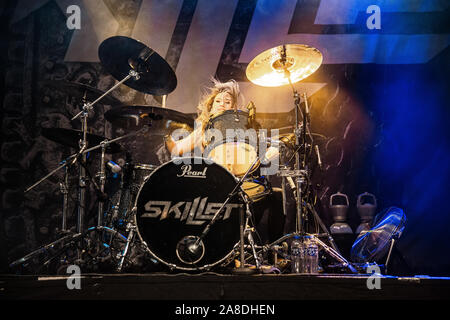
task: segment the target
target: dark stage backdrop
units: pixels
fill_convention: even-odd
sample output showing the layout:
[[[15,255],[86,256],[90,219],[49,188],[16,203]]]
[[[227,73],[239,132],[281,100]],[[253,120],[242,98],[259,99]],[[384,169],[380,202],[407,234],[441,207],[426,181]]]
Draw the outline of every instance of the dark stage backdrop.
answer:
[[[193,113],[203,86],[210,86],[210,77],[215,76],[222,80],[235,79],[240,83],[246,101],[254,101],[262,128],[280,128],[292,126],[294,119],[292,93],[289,87],[269,88],[260,87],[247,80],[245,73],[247,64],[258,54],[279,44],[305,44],[319,49],[324,56],[323,64],[313,75],[294,85],[300,93],[306,92],[310,98],[312,127],[324,161],[324,172],[314,175],[322,183],[318,193],[318,212],[328,227],[332,222],[328,206],[329,196],[339,191],[348,195],[350,200],[349,222],[354,231],[360,222],[356,207],[357,196],[365,191],[376,195],[379,211],[390,206],[402,207],[408,219],[407,226],[398,246],[410,271],[415,274],[446,275],[450,274],[450,243],[447,229],[450,224],[449,184],[450,176],[449,154],[450,126],[449,97],[450,25],[448,1],[314,0],[234,0],[222,1],[200,0],[17,0],[1,1],[1,78],[2,95],[0,247],[1,270],[6,273],[8,263],[55,239],[61,220],[62,198],[59,185],[63,177],[63,171],[58,172],[25,195],[22,191],[58,166],[59,162],[75,151],[42,136],[42,128],[65,128],[80,129],[80,122],[69,119],[80,110],[77,102],[60,90],[51,87],[46,80],[64,80],[87,84],[106,92],[116,81],[99,63],[98,46],[108,37],[120,35],[140,40],[164,57],[176,72],[178,86],[167,98],[167,107],[186,113]],[[162,137],[147,137],[124,143],[142,163],[159,164],[169,160],[162,149]],[[162,99],[122,86],[111,94],[125,104],[161,106]],[[104,118],[104,113],[112,107],[98,104],[89,117],[89,132],[110,138],[116,135],[115,129]],[[71,185],[70,225],[74,223],[76,172],[72,172]],[[67,8],[75,4],[80,10],[80,29],[69,28],[76,18]],[[96,197],[89,197],[89,212],[95,216]]]

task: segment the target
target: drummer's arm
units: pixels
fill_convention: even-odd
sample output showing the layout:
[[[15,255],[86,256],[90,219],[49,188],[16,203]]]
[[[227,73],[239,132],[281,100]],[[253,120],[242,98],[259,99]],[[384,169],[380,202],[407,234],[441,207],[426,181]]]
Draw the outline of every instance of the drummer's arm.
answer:
[[[193,132],[184,138],[176,141],[170,136],[166,136],[165,142],[168,150],[173,156],[180,156],[184,154],[193,150],[194,146],[195,139],[194,138],[194,132]]]
[[[265,154],[264,160],[270,162],[274,160],[275,158],[279,156],[279,148],[272,146],[270,146],[267,150]]]

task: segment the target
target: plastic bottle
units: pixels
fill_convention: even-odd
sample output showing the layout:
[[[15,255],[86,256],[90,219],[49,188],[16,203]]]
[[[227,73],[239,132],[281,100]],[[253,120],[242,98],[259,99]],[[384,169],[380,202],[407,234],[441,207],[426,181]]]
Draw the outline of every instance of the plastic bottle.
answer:
[[[318,272],[318,247],[316,243],[313,238],[309,236],[305,236],[304,238],[305,258],[305,265],[304,272],[310,274],[317,274]]]
[[[300,236],[294,236],[294,238],[292,242],[291,243],[291,273],[302,273],[302,261],[303,245],[299,237]]]

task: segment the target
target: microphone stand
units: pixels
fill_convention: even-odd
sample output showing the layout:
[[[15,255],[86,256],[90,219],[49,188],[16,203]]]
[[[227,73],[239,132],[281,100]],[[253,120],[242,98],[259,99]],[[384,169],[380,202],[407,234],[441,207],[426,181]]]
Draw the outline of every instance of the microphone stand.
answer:
[[[207,234],[209,233],[210,229],[216,222],[221,215],[222,212],[225,207],[237,193],[241,192],[241,187],[244,181],[247,177],[256,163],[259,159],[258,155],[252,164],[246,172],[238,181],[235,187],[229,194],[227,198],[222,205],[216,212],[211,221],[206,226],[201,234],[196,240],[188,250],[193,254],[198,253],[200,248],[204,246],[202,241]],[[244,208],[242,206],[239,208],[240,218],[240,266],[233,271],[237,274],[251,274],[255,271],[249,268],[245,268],[244,263],[244,241],[246,225],[245,218]],[[246,201],[245,198],[244,196],[244,201]]]

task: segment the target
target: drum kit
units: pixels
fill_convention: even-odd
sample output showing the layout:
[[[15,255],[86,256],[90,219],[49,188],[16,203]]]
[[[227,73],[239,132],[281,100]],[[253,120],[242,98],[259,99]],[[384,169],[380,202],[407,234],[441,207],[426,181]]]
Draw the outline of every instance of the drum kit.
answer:
[[[247,274],[262,270],[265,263],[261,253],[273,252],[282,256],[280,244],[295,236],[305,236],[304,219],[307,214],[315,215],[332,247],[326,245],[318,236],[312,235],[319,246],[353,272],[354,268],[339,252],[333,240],[311,204],[306,201],[302,191],[307,189],[308,161],[304,155],[309,154],[312,143],[306,143],[309,120],[307,97],[303,96],[304,104],[293,85],[315,72],[322,63],[322,55],[316,48],[295,44],[278,46],[260,54],[251,61],[246,70],[247,78],[255,84],[267,87],[287,85],[292,86],[295,108],[295,130],[278,141],[291,147],[295,154],[295,168],[279,170],[278,174],[283,180],[295,185],[296,219],[295,232],[285,235],[273,243],[258,245],[253,239],[252,214],[252,203],[266,196],[267,188],[248,179],[262,164],[257,150],[246,139],[237,141],[209,140],[205,158],[196,156],[175,158],[161,165],[136,164],[120,142],[129,138],[139,139],[143,134],[158,136],[177,129],[193,131],[194,119],[186,114],[161,106],[125,106],[108,94],[122,84],[143,93],[164,96],[176,89],[177,81],[174,71],[162,57],[141,42],[127,37],[117,36],[102,41],[98,51],[101,64],[118,82],[105,92],[84,85],[61,81],[47,81],[48,85],[68,92],[83,102],[81,111],[71,119],[81,121],[81,130],[54,128],[42,129],[43,136],[62,145],[74,148],[77,152],[62,161],[57,168],[24,191],[29,191],[61,169],[66,168],[65,180],[61,184],[64,197],[62,215],[62,237],[13,262],[10,267],[24,267],[38,260],[40,270],[53,263],[59,265],[78,264],[86,270],[97,270],[103,262],[113,267],[115,272],[124,272],[133,262],[132,256],[139,252],[149,257],[151,262],[175,271],[206,271],[228,266],[235,260],[233,272],[237,274]],[[89,133],[87,120],[90,112],[99,102],[113,106],[103,117],[114,126],[128,129],[127,134],[111,139]],[[209,127],[221,131],[228,129],[247,129],[254,125],[254,105],[248,104],[248,112],[229,110],[209,120]],[[68,168],[77,165],[78,170],[76,231],[68,228]],[[87,187],[90,182],[98,192],[98,212],[96,225],[85,229]],[[113,196],[105,193],[107,167],[121,175],[120,186]],[[99,157],[100,166],[95,179],[88,173],[87,156],[91,153]],[[119,165],[105,161],[106,154],[127,154],[125,164]],[[244,161],[236,161],[235,155],[244,155]],[[231,148],[233,157],[228,157]]]

